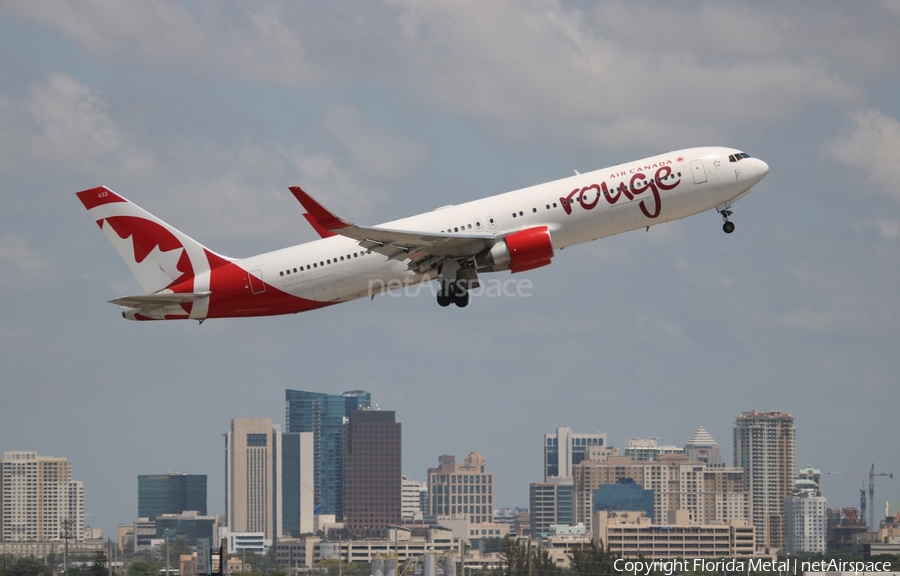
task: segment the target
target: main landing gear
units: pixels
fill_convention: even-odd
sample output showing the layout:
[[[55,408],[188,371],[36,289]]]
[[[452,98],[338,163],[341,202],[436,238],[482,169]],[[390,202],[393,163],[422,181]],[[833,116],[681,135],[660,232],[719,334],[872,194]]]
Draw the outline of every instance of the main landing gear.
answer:
[[[733,213],[730,209],[731,205],[730,201],[723,204],[716,207],[717,211],[721,214],[724,221],[723,227],[723,231],[727,234],[731,234],[735,228],[735,224],[728,219]]]
[[[469,292],[460,282],[440,280],[440,288],[437,295],[437,302],[441,307],[446,307],[453,303],[459,308],[463,308],[467,306],[469,302]]]

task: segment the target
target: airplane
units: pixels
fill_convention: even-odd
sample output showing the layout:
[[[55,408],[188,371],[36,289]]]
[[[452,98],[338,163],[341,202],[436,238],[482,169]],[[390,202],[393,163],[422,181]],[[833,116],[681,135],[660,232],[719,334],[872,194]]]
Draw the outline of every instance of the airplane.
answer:
[[[440,306],[467,307],[471,290],[480,286],[479,274],[506,271],[516,274],[549,265],[559,249],[617,234],[653,226],[714,209],[722,216],[724,233],[733,233],[732,206],[768,174],[768,164],[737,149],[722,147],[700,147],[680,150],[569,177],[369,227],[356,225],[335,215],[298,186],[289,189],[305,210],[304,216],[321,239],[246,258],[228,258],[209,249],[102,185],[76,194],[148,294],[119,297],[109,301],[123,307],[122,317],[132,320],[206,319],[290,314],[318,309],[437,279],[437,301]]]

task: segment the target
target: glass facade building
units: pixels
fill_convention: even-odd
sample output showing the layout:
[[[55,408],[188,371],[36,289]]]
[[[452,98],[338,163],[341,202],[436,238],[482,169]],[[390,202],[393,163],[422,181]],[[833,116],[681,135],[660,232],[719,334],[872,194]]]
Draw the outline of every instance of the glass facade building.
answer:
[[[643,511],[651,521],[654,517],[654,491],[645,489],[639,484],[628,478],[621,478],[617,484],[606,484],[593,492],[593,512],[602,511]]]
[[[164,514],[180,514],[186,511],[195,511],[203,517],[207,514],[207,475],[179,474],[166,474],[162,475],[138,475],[138,517],[153,519]]]
[[[585,434],[572,432],[571,428],[560,425],[555,433],[545,434],[544,443],[544,475],[545,481],[552,477],[565,477],[573,475],[573,467],[583,461],[587,455],[588,448],[592,446],[602,447],[607,445],[607,434],[598,432]]]
[[[344,423],[351,412],[371,407],[371,393],[359,390],[345,392],[339,395],[295,390],[286,390],[286,420],[287,432],[312,432],[314,447],[314,487],[316,504],[324,514],[334,514],[338,520],[343,520],[344,504]]]

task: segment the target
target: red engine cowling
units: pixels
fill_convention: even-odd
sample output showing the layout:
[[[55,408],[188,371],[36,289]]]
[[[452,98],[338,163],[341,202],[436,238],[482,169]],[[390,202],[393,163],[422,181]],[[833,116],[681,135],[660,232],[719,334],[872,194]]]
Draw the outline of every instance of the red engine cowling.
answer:
[[[496,269],[510,268],[512,274],[541,267],[550,264],[553,254],[550,232],[548,226],[540,226],[515,232],[505,237],[504,241],[496,244],[490,249],[486,259]]]

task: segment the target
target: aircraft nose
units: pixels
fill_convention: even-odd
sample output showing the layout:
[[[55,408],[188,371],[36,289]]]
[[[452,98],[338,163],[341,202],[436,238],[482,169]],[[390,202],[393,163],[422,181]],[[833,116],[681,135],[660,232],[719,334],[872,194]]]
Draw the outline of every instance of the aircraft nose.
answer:
[[[760,181],[767,175],[769,171],[769,167],[767,163],[759,159],[756,159],[757,168],[758,176],[758,181]]]

